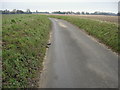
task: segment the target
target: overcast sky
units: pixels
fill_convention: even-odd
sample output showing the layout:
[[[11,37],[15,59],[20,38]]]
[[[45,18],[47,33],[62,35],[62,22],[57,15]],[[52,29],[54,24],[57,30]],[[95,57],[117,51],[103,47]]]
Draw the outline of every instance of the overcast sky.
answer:
[[[118,1],[120,0],[1,0],[0,2],[2,2],[2,6],[1,9],[8,9],[10,10],[15,9],[19,9],[23,10],[30,9],[32,11],[37,11],[35,10],[42,11],[50,11],[48,12],[57,11],[75,11],[75,12],[79,11],[92,12],[96,11],[109,12],[117,13],[118,11]]]

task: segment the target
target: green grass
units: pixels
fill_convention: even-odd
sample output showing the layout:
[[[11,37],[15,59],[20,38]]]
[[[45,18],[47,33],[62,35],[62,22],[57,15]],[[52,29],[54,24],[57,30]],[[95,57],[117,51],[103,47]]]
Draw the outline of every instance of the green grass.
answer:
[[[79,27],[79,28],[84,30],[89,34],[93,36],[98,39],[99,39],[99,41],[105,44],[111,48],[112,50],[117,52],[120,53],[120,49],[119,44],[120,46],[120,40],[118,38],[118,34],[119,30],[118,29],[118,25],[114,23],[112,23],[101,21],[88,19],[72,16],[60,16],[54,15],[50,15],[47,17],[51,17],[65,20]]]
[[[50,27],[51,25],[50,21],[46,16],[40,15],[32,15],[28,14],[24,15],[22,14],[20,15],[3,15],[2,20],[3,20],[2,25],[2,58],[2,80],[3,78],[2,82],[3,88],[15,88],[36,87],[37,85],[37,78],[39,75],[39,73],[42,68],[42,64],[43,60],[46,50],[46,44],[48,40],[49,36]]]

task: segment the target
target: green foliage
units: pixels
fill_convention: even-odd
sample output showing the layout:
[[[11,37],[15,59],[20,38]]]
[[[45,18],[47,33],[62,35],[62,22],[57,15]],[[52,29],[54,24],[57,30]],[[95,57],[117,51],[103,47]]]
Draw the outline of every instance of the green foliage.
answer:
[[[49,37],[50,24],[50,20],[45,16],[39,15],[25,15],[21,14],[23,15],[3,15],[2,39],[3,43],[2,52],[3,58],[2,62],[3,68],[2,76],[3,80],[3,88],[16,88],[35,87],[36,83],[32,83],[33,85],[32,87],[31,82],[31,81],[35,81],[33,80],[37,77],[39,70],[43,69],[42,68],[42,62],[45,54],[46,48],[46,44]]]
[[[17,22],[13,19],[12,18],[11,23],[15,23]]]
[[[119,44],[120,46],[120,41],[118,37],[118,26],[117,24],[101,21],[88,19],[72,16],[61,16],[49,15],[49,17],[51,17],[61,19],[66,20],[82,29],[88,32],[88,34],[89,34],[99,39],[100,42],[102,42],[111,48],[115,51],[119,53],[120,53],[120,49]]]

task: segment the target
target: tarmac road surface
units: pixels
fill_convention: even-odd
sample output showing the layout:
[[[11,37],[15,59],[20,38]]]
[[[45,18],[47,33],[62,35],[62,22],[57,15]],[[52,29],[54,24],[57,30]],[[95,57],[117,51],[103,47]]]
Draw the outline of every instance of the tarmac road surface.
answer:
[[[40,87],[45,88],[117,88],[118,86],[118,55],[113,52],[110,50],[105,46],[97,42],[96,40],[89,36],[84,32],[75,26],[71,24],[66,21],[58,19],[52,18],[49,19],[52,21],[52,27],[51,44],[48,49],[46,59],[44,64],[45,64],[43,72],[41,76]]]

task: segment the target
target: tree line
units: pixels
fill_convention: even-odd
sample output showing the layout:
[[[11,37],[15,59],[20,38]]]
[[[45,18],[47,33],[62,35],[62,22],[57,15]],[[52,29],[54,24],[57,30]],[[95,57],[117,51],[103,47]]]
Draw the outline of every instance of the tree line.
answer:
[[[11,11],[10,11],[6,9],[7,10],[0,10],[1,13],[4,14],[31,14],[33,13],[29,10],[31,9],[28,9],[25,11],[14,9]]]
[[[52,14],[72,14],[81,15],[79,14],[84,15],[120,15],[118,12],[118,14],[106,12],[102,12],[96,11],[93,13],[86,12],[82,11],[83,12],[78,12],[66,11],[68,12],[54,11],[56,12],[52,12]]]
[[[79,12],[75,12],[71,11],[63,12],[59,11],[55,11],[51,13],[54,14],[69,14],[82,15],[112,15],[116,16],[116,15],[120,16],[120,13],[115,14],[115,13],[106,12],[102,12],[96,11],[94,13],[84,12],[85,11]],[[14,9],[11,11],[10,11],[6,9],[7,10],[0,10],[0,13],[3,14],[30,14],[34,13],[38,14],[36,13],[41,14],[51,14],[48,12],[38,12],[36,9],[36,12],[31,12],[30,9],[28,9],[25,11]]]

